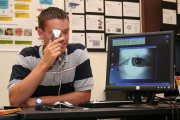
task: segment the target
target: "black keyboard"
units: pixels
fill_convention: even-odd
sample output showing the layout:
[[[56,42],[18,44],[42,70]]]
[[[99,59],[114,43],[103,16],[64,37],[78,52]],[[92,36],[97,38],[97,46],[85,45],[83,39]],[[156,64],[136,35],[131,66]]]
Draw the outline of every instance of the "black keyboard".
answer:
[[[134,103],[133,101],[89,101],[87,102],[81,103],[78,105],[79,107],[94,108],[102,108],[113,107],[117,107],[121,105],[135,104]]]

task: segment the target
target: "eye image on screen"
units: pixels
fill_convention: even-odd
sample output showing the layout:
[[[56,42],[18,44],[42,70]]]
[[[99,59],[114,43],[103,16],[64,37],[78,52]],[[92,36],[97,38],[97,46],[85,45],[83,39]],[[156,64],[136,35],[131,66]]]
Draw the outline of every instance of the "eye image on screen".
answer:
[[[145,47],[138,47],[120,48],[119,51],[119,79],[155,79],[156,77],[156,46],[149,46]]]

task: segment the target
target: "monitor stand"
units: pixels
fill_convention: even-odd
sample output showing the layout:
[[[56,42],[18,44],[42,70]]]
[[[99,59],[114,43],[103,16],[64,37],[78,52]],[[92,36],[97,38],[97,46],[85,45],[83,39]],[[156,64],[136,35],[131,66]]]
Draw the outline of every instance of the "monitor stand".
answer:
[[[134,94],[134,104],[125,105],[121,105],[118,107],[123,108],[129,108],[133,109],[131,108],[138,109],[143,109],[141,108],[145,109],[143,108],[148,109],[152,109],[163,108],[167,108],[165,107],[157,104],[160,102],[158,100],[154,100],[155,98],[155,92],[153,92],[149,91],[146,101],[142,101],[141,94],[139,91],[135,91],[133,92]]]

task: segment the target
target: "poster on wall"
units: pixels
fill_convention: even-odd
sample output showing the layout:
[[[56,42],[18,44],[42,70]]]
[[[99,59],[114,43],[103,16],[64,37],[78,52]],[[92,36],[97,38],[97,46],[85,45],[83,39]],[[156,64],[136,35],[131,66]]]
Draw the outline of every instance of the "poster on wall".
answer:
[[[72,43],[79,43],[84,45],[85,47],[85,33],[72,33]]]
[[[72,6],[72,13],[84,13],[84,0],[70,0],[72,1],[68,0],[65,0],[65,10],[68,14],[69,13],[70,7],[69,8],[69,3],[72,2],[77,4],[77,6]]]
[[[104,0],[86,0],[86,4],[85,2],[86,6],[86,12],[91,12],[100,13],[104,13]]]
[[[140,20],[134,20],[128,19],[124,19],[124,34],[138,33],[140,33]]]
[[[163,0],[163,1],[176,3],[176,0]]]
[[[101,49],[105,49],[105,42],[104,33],[86,33],[86,36],[87,48],[93,49],[91,48]]]
[[[102,15],[86,15],[86,30],[93,30],[104,31],[104,16]]]
[[[122,2],[112,1],[105,1],[105,15],[108,16],[117,16],[122,17]]]
[[[62,4],[62,0],[0,0],[0,47],[0,51],[20,51],[22,48],[30,46],[39,45],[43,44],[42,40],[38,38],[37,30],[38,26],[38,16],[41,11],[46,8],[52,6],[58,7],[62,9],[64,8]]]
[[[180,14],[180,0],[177,0],[177,14]]]
[[[105,19],[106,23],[105,21],[106,25],[105,24],[106,28],[106,33],[122,34],[123,33],[122,20],[123,19],[115,19],[111,18],[107,18]]]
[[[71,25],[73,31],[74,30],[79,30],[84,31],[85,29],[85,20],[84,15],[72,15],[72,27]]]
[[[123,2],[123,16],[134,17],[140,17],[140,8],[139,10],[140,6],[139,8],[139,3],[127,2]]]
[[[168,24],[177,25],[176,11],[177,10],[163,9],[163,22],[164,24]]]

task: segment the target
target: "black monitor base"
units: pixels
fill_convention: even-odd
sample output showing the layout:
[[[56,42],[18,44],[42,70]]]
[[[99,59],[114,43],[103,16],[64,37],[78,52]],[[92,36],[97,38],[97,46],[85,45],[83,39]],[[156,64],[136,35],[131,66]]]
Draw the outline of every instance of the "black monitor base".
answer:
[[[122,108],[126,108],[137,109],[143,109],[141,108],[146,109],[152,109],[167,108],[161,105],[158,105],[159,101],[160,100],[155,100],[155,94],[157,94],[153,91],[148,91],[148,94],[146,99],[142,100],[141,91],[133,91],[134,101],[133,99],[134,103],[134,104],[121,105],[118,107]]]

